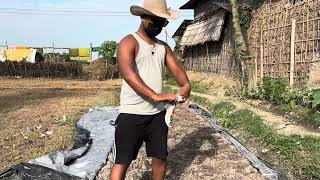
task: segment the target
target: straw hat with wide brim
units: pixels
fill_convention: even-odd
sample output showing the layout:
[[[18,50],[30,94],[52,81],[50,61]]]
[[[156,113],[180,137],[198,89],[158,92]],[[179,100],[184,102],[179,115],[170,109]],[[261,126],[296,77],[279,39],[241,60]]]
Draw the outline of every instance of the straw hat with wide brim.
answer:
[[[146,15],[155,16],[167,19],[176,19],[180,16],[180,12],[176,10],[172,10],[168,8],[167,7],[166,0],[144,0],[144,2],[143,7],[137,6],[135,5],[131,6],[130,10],[133,15],[137,16],[141,16]]]

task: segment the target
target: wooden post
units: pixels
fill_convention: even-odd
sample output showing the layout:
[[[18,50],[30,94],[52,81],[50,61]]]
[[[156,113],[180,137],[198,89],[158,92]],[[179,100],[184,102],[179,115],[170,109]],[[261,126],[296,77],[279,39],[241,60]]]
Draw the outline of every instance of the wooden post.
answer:
[[[258,69],[257,58],[254,58],[254,66],[255,70],[254,75],[254,87],[257,87],[258,75],[258,71],[257,73]]]
[[[262,23],[261,21],[260,34],[260,82],[261,86],[263,84],[264,72],[264,57],[265,59],[264,54],[264,23],[265,17],[264,17],[261,19]]]
[[[207,60],[206,67],[207,65],[206,70],[209,71],[210,65],[210,60],[208,47],[208,43],[206,43],[206,50]]]
[[[54,51],[55,48],[53,47],[55,46],[54,41],[52,45],[53,51],[53,53],[55,53],[55,49]]]
[[[9,48],[8,45],[8,41],[6,39],[6,50],[10,49]],[[7,57],[6,51],[4,51],[5,58],[6,62],[8,60]]]
[[[90,43],[90,60],[92,60],[92,43]]]
[[[264,48],[263,44],[261,44],[260,49],[260,78],[261,84],[263,82],[264,74],[264,66],[263,68],[264,62]]]
[[[294,82],[294,74],[295,52],[295,35],[296,23],[296,19],[293,19],[292,22],[291,40],[290,57],[290,86],[293,86]]]

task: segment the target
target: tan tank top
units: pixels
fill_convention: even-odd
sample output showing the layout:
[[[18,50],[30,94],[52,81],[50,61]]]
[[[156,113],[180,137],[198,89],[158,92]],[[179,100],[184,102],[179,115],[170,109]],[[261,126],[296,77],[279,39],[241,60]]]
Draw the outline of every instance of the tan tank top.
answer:
[[[162,93],[163,85],[163,70],[165,62],[166,52],[164,45],[161,41],[157,40],[156,44],[154,47],[143,40],[137,33],[132,34],[137,41],[139,45],[139,51],[137,54],[135,59],[136,63],[136,70],[139,75],[147,86],[149,87],[158,94]],[[124,79],[123,84],[121,89],[120,100],[120,113],[136,114],[141,115],[152,115],[160,112],[165,109],[164,103],[157,103],[148,98],[136,93],[127,83]]]

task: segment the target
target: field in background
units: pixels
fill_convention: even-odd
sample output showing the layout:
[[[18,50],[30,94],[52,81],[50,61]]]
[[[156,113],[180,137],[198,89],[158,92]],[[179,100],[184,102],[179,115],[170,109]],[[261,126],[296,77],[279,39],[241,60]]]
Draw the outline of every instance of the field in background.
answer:
[[[0,79],[0,139],[0,162],[0,171],[20,162],[24,162],[56,150],[71,148],[73,141],[74,125],[83,114],[87,112],[89,108],[97,106],[116,105],[119,101],[119,89],[121,84],[121,80],[95,81],[59,80],[43,79]]]

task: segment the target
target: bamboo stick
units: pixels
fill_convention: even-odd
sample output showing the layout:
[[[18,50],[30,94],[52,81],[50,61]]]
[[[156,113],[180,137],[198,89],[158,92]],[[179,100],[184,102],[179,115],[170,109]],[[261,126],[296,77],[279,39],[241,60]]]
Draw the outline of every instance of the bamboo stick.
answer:
[[[291,41],[291,48],[290,65],[290,86],[293,86],[294,80],[294,66],[295,58],[294,60],[295,56],[295,35],[296,29],[295,31],[296,27],[296,20],[294,19],[292,20],[292,24]]]

